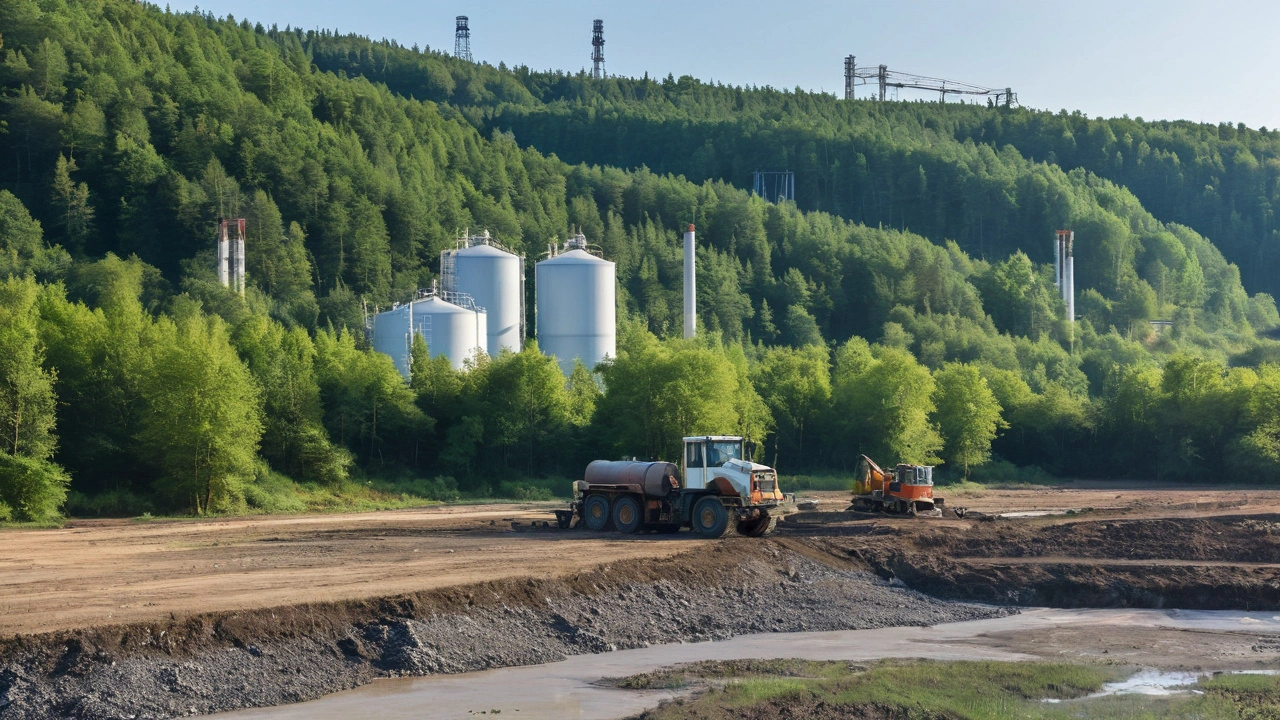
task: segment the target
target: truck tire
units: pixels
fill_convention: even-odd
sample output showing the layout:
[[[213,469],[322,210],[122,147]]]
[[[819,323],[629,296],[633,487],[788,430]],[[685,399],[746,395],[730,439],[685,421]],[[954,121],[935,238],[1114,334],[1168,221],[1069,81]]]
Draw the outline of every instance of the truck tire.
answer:
[[[643,517],[639,505],[634,498],[627,496],[621,496],[614,502],[612,515],[615,529],[622,533],[628,534],[636,532],[642,524]]]
[[[592,494],[585,499],[583,507],[583,516],[587,529],[596,532],[603,531],[608,525],[610,518],[610,503],[606,496]]]
[[[728,528],[728,514],[718,497],[710,496],[701,499],[694,505],[691,522],[693,530],[705,538],[720,538]]]
[[[750,537],[762,537],[771,533],[776,527],[778,518],[774,516],[770,516],[766,513],[753,520],[740,521],[736,526],[736,530],[739,534]]]

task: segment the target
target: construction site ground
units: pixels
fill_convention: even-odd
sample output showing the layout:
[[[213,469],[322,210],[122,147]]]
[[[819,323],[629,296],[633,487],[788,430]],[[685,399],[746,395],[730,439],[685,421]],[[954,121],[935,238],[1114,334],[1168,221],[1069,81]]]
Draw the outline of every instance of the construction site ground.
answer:
[[[709,542],[690,535],[625,537],[555,530],[551,511],[563,502],[460,506],[352,514],[143,521],[119,520],[71,521],[62,529],[0,531],[0,636],[155,620],[186,614],[376,597],[521,576],[538,577],[576,572],[603,563],[670,557]],[[984,490],[950,497],[949,502],[979,513],[1075,512],[1001,522],[999,526],[1037,528],[1045,524],[1105,523],[1104,518],[1192,518],[1280,514],[1280,490],[1124,486],[1105,482],[1066,486]],[[775,536],[779,538],[850,536],[858,545],[891,548],[893,544],[872,540],[887,528],[926,540],[955,528],[985,527],[979,520],[822,516],[847,508],[847,492],[812,492],[800,496],[819,500],[818,513],[804,513]],[[1070,550],[1056,546],[1030,557],[1015,546],[986,548],[971,563],[1054,563],[1133,559],[1129,545],[1111,545],[1101,536]],[[1171,525],[1165,563],[1206,562],[1198,538],[1179,532]],[[1280,555],[1255,559],[1255,563],[1280,563]],[[552,529],[531,526],[551,519]]]
[[[947,496],[948,505],[968,508],[965,518],[905,518],[847,513],[848,493],[801,493],[817,503],[785,520],[771,538],[704,540],[690,534],[633,536],[556,530],[551,511],[564,503],[452,506],[358,514],[138,521],[74,521],[57,530],[0,530],[0,718],[161,716],[294,702],[387,676],[454,672],[542,662],[574,654],[664,642],[716,639],[749,632],[828,630],[932,624],[1000,615],[1018,606],[1187,608],[1253,610],[1280,609],[1280,490],[1082,483],[1055,487],[989,488]],[[1253,644],[1280,649],[1280,640],[1254,639]]]

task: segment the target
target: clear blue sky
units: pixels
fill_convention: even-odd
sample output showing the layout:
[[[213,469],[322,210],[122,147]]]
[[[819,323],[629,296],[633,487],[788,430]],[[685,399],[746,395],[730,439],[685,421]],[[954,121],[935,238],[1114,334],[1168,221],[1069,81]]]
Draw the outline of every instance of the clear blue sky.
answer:
[[[452,51],[455,14],[470,16],[473,55],[480,61],[576,71],[589,65],[591,21],[597,17],[605,21],[607,71],[624,75],[689,75],[736,85],[750,84],[842,92],[842,57],[854,53],[860,65],[885,64],[894,69],[995,87],[1012,86],[1023,105],[1037,108],[1082,110],[1090,115],[1242,122],[1252,127],[1280,127],[1280,3],[1245,0],[1080,0],[1050,3],[1039,0],[994,0],[987,2],[928,0],[890,2],[783,0],[653,0],[625,2],[457,0],[407,3],[383,0],[206,0],[199,7],[216,15],[311,29],[322,27]],[[173,10],[190,10],[196,2],[170,2]]]

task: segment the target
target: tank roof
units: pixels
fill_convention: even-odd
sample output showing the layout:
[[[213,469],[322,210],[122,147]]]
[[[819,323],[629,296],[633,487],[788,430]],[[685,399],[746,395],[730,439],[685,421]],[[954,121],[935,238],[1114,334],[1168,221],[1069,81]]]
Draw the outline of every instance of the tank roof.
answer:
[[[506,257],[518,257],[513,254],[488,244],[476,244],[456,251],[456,255],[461,256],[483,256]]]
[[[416,300],[413,304],[415,313],[424,312],[436,314],[465,313],[469,313],[473,311],[448,302],[438,297],[430,297],[424,299]]]
[[[576,249],[545,259],[538,263],[540,265],[552,264],[563,265],[594,265],[603,264],[614,265],[612,261],[605,260],[580,249]]]

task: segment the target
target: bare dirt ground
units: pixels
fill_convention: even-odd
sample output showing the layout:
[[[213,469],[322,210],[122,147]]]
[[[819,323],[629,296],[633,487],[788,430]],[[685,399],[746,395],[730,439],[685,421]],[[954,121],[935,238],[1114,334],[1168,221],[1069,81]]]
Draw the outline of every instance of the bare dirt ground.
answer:
[[[763,632],[918,626],[1003,614],[1012,606],[1280,610],[1280,490],[1124,486],[1101,483],[1051,488],[989,489],[949,494],[947,505],[968,507],[965,518],[905,518],[848,513],[846,493],[811,493],[817,508],[787,517],[772,538],[703,540],[688,534],[626,536],[555,530],[552,510],[563,503],[458,506],[361,514],[235,518],[200,521],[81,521],[56,530],[0,531],[0,719],[56,717],[161,717],[293,702],[389,676],[435,674],[545,662],[572,654]],[[1097,643],[1062,636],[1063,645],[1097,653]],[[1009,636],[1009,647],[1035,645],[1036,638]]]
[[[706,543],[689,535],[625,538],[529,527],[531,522],[551,520],[550,510],[562,503],[435,507],[420,510],[305,516],[270,516],[194,521],[76,521],[59,530],[0,530],[0,636],[154,620],[198,612],[225,611],[379,597],[506,578],[559,576],[605,563],[669,557]],[[1169,487],[1134,489],[1112,484],[1082,483],[1063,487],[984,491],[950,496],[947,502],[987,514],[1026,511],[1092,510],[1085,513],[1020,520],[1018,527],[1124,519],[1280,514],[1280,490]],[[903,518],[832,518],[833,522],[788,528],[779,536],[903,532],[912,537],[944,528],[980,527],[973,520],[910,520]],[[1094,544],[1080,543],[1075,555],[1124,560],[1123,550],[1100,536]],[[848,504],[847,492],[803,493],[819,500],[819,511],[842,511]],[[1219,562],[1277,564],[1280,555],[1216,558]],[[974,564],[998,564],[1001,553],[988,550]],[[1060,565],[1070,561],[1060,551],[1051,553]],[[1179,564],[1185,560],[1177,553],[1161,561]],[[1176,527],[1167,542],[1180,548]],[[1048,565],[1053,557],[1035,560]]]
[[[543,577],[559,575],[604,563],[671,556],[701,541],[683,534],[678,541],[587,535],[528,527],[534,518],[543,522],[560,502],[515,505],[456,506],[358,514],[235,518],[206,521],[74,521],[63,529],[0,531],[0,635],[54,631],[107,624],[153,621],[178,615],[385,596],[514,577]],[[513,521],[521,524],[521,533],[512,529]]]

